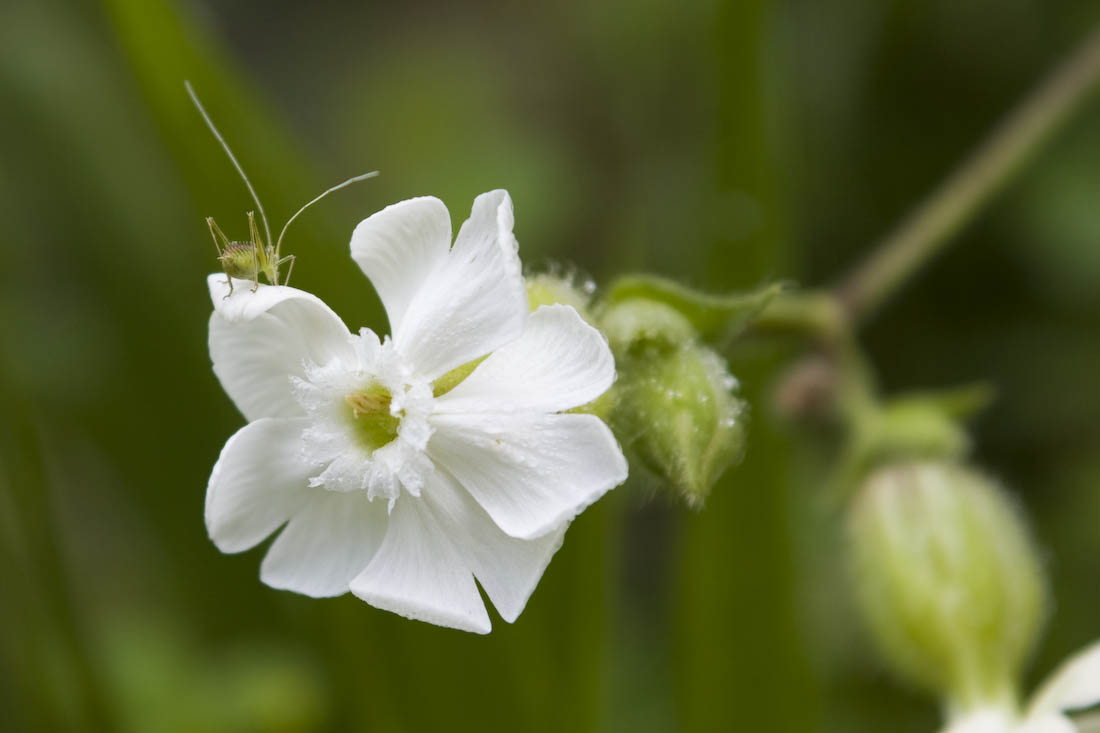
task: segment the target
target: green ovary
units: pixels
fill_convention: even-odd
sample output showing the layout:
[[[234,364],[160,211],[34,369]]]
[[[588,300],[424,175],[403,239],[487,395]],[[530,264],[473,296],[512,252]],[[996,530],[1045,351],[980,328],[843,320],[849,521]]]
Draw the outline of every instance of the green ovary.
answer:
[[[352,424],[356,434],[363,445],[372,451],[382,447],[397,437],[400,418],[391,414],[391,392],[380,384],[372,384],[364,390],[347,395],[345,400],[349,407]]]

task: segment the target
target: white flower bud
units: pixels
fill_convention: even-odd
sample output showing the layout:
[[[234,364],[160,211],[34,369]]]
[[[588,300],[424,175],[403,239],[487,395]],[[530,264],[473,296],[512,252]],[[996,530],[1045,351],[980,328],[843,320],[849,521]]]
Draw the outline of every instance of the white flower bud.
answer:
[[[1039,558],[1018,511],[993,481],[973,470],[947,462],[893,464],[876,471],[863,483],[851,512],[851,558],[859,603],[877,646],[895,673],[909,682],[941,696],[951,708],[966,711],[989,706],[1014,708],[1019,672],[1035,642],[1046,608],[1046,586]]]

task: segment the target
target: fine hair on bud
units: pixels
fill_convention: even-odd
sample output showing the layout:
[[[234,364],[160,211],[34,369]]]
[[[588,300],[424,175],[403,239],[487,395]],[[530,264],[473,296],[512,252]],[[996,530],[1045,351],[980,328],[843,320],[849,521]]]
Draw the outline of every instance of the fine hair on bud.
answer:
[[[850,510],[850,564],[859,606],[877,648],[892,671],[905,681],[939,696],[950,709],[964,711],[991,705],[1015,706],[1020,673],[1036,642],[1047,608],[1047,590],[1042,565],[1020,512],[996,482],[980,472],[952,462],[929,461],[893,464],[880,468],[864,481]]]
[[[544,305],[560,304],[572,306],[584,320],[591,324],[594,320],[590,311],[592,298],[596,289],[595,282],[588,278],[583,278],[575,271],[566,269],[559,265],[554,265],[546,272],[528,273],[525,279],[527,288],[530,310],[534,311]]]
[[[719,355],[701,344],[691,343],[668,349],[655,346],[620,361],[620,398],[613,422],[619,435],[630,445],[634,456],[651,471],[665,480],[689,506],[701,507],[711,489],[725,471],[741,457],[746,439],[747,405],[736,394],[738,384]]]

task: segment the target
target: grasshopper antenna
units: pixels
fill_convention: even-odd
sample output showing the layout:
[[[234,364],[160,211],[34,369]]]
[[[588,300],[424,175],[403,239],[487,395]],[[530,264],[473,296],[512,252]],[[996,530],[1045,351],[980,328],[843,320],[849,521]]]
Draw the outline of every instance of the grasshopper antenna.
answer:
[[[198,98],[190,82],[185,80],[184,85],[193,103],[199,112],[206,124],[222,147],[243,180],[257,207],[263,222],[268,242],[271,242],[271,233],[267,218],[262,204],[248,177],[227,143],[213,122],[211,118]]]
[[[291,223],[304,211],[330,194],[346,187],[354,183],[374,177],[378,175],[379,171],[373,171],[353,177],[325,191],[315,198],[304,205],[293,215],[289,218],[281,231],[275,246],[275,257],[278,259],[282,240]]]

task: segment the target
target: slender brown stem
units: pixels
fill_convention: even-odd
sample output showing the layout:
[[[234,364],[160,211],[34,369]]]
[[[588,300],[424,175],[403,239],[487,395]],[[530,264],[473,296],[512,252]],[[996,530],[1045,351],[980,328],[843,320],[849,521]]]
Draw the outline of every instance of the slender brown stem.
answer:
[[[1013,173],[1034,154],[1093,88],[1100,77],[1100,31],[1099,27],[1002,122],[989,139],[983,144],[891,234],[886,237],[834,292],[853,322],[864,320],[940,251],[951,239],[1010,179]]]

